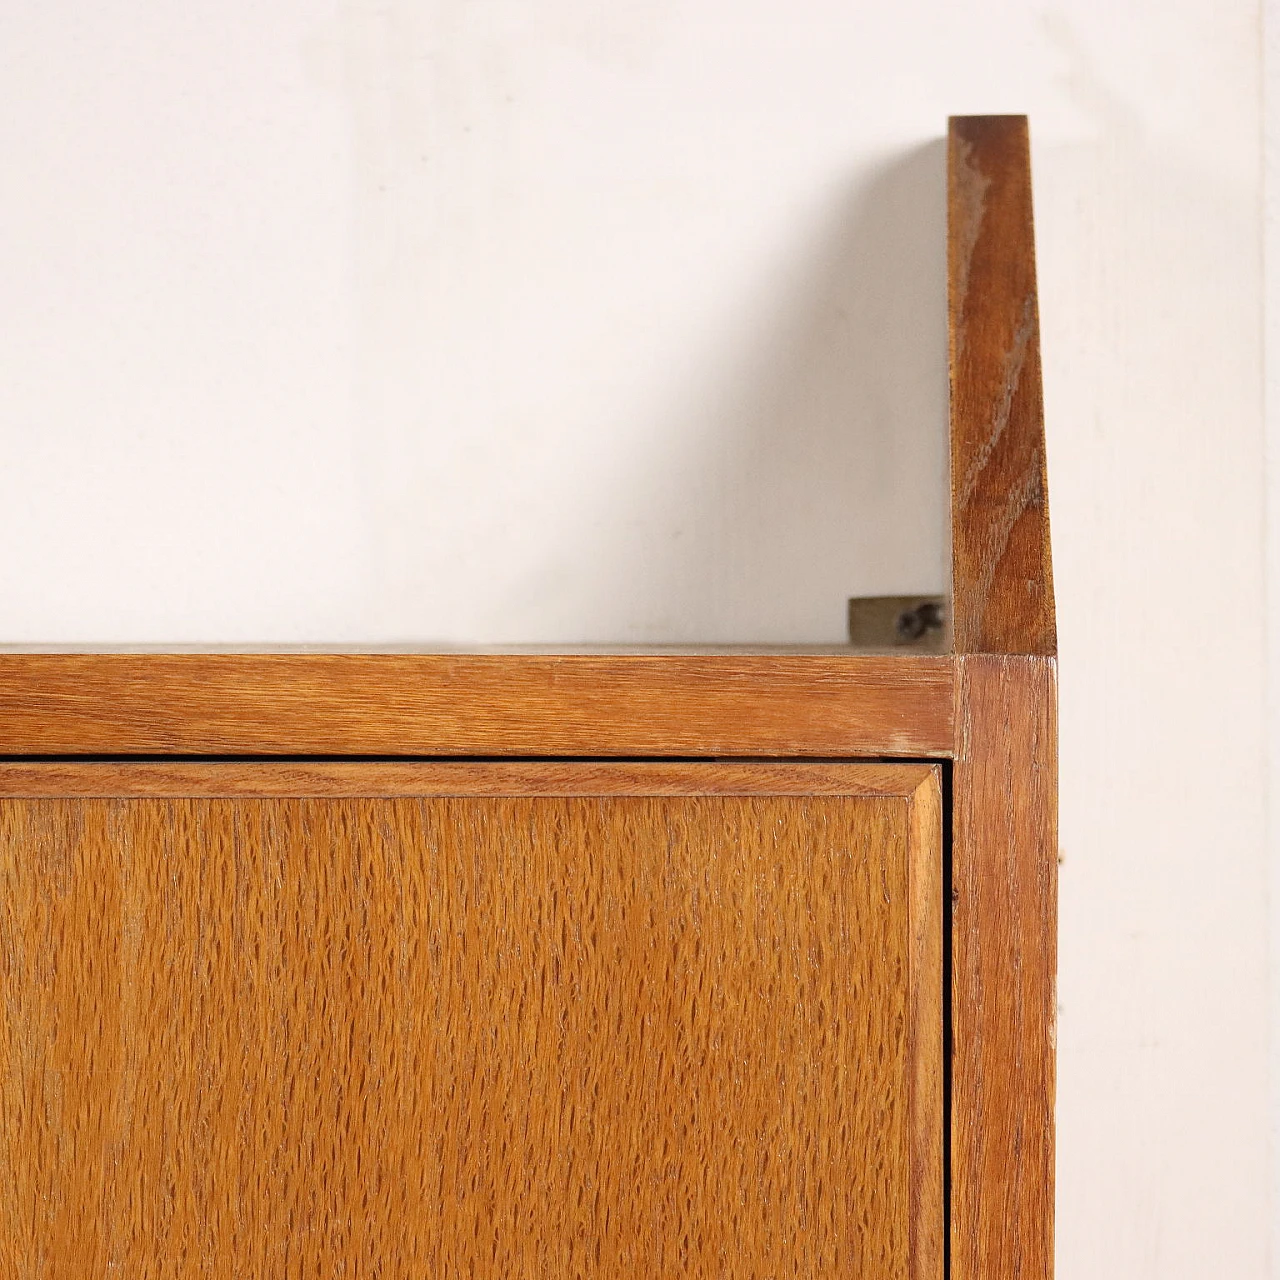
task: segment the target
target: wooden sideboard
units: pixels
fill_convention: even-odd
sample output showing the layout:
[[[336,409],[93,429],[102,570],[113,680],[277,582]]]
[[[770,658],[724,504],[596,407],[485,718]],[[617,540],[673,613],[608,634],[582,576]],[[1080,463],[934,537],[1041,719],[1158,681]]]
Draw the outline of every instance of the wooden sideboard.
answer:
[[[1021,116],[953,119],[948,164],[953,580],[949,652],[733,649],[444,654],[399,652],[0,653],[0,1277],[695,1277],[1044,1280],[1052,1274],[1056,807],[1055,656],[1027,128]]]

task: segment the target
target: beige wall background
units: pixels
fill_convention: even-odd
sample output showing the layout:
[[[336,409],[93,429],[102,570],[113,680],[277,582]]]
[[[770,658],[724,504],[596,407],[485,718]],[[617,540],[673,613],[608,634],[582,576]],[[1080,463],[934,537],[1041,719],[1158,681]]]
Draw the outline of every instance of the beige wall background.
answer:
[[[1266,1276],[1271,1189],[1268,1008],[1262,263],[1263,13],[1241,0],[839,3],[834,0],[542,0],[218,1],[10,0],[0,18],[0,635],[10,643],[840,641],[847,595],[941,588],[946,576],[942,133],[948,112],[1026,111],[1032,116],[1062,667],[1062,829],[1059,1264],[1063,1278]]]

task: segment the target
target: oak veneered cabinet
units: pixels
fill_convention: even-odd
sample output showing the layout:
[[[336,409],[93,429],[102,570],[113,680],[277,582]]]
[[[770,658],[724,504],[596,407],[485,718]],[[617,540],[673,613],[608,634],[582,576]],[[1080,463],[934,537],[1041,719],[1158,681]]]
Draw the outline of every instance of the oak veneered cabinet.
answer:
[[[1056,794],[1056,681],[1027,134],[1021,117],[954,119],[948,164],[953,575],[948,651],[771,648],[568,652],[0,652],[0,1280],[181,1280],[787,1278],[798,1280],[1049,1280],[1052,1271]]]
[[[941,795],[937,768],[920,765],[358,765],[304,770],[267,764],[0,766],[0,895],[7,909],[7,1088],[23,1112],[0,1227],[24,1275],[57,1240],[63,1274],[366,1275],[463,1275],[931,1275],[941,1258]]]

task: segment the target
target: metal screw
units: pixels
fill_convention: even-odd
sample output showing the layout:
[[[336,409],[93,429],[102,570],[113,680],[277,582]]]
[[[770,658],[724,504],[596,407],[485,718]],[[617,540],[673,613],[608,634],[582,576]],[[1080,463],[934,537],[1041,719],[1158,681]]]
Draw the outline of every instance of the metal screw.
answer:
[[[902,641],[915,641],[920,639],[927,631],[941,629],[943,623],[942,608],[935,602],[924,602],[915,609],[905,611],[899,614],[896,623],[896,633]]]

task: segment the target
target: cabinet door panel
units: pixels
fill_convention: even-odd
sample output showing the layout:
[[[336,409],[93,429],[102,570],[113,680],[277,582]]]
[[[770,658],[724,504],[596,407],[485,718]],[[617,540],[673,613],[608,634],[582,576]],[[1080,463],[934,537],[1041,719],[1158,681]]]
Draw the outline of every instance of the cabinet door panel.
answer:
[[[940,845],[936,771],[925,765],[366,765],[0,765],[0,1243],[6,1276],[770,1276],[937,1277],[941,1274]]]

